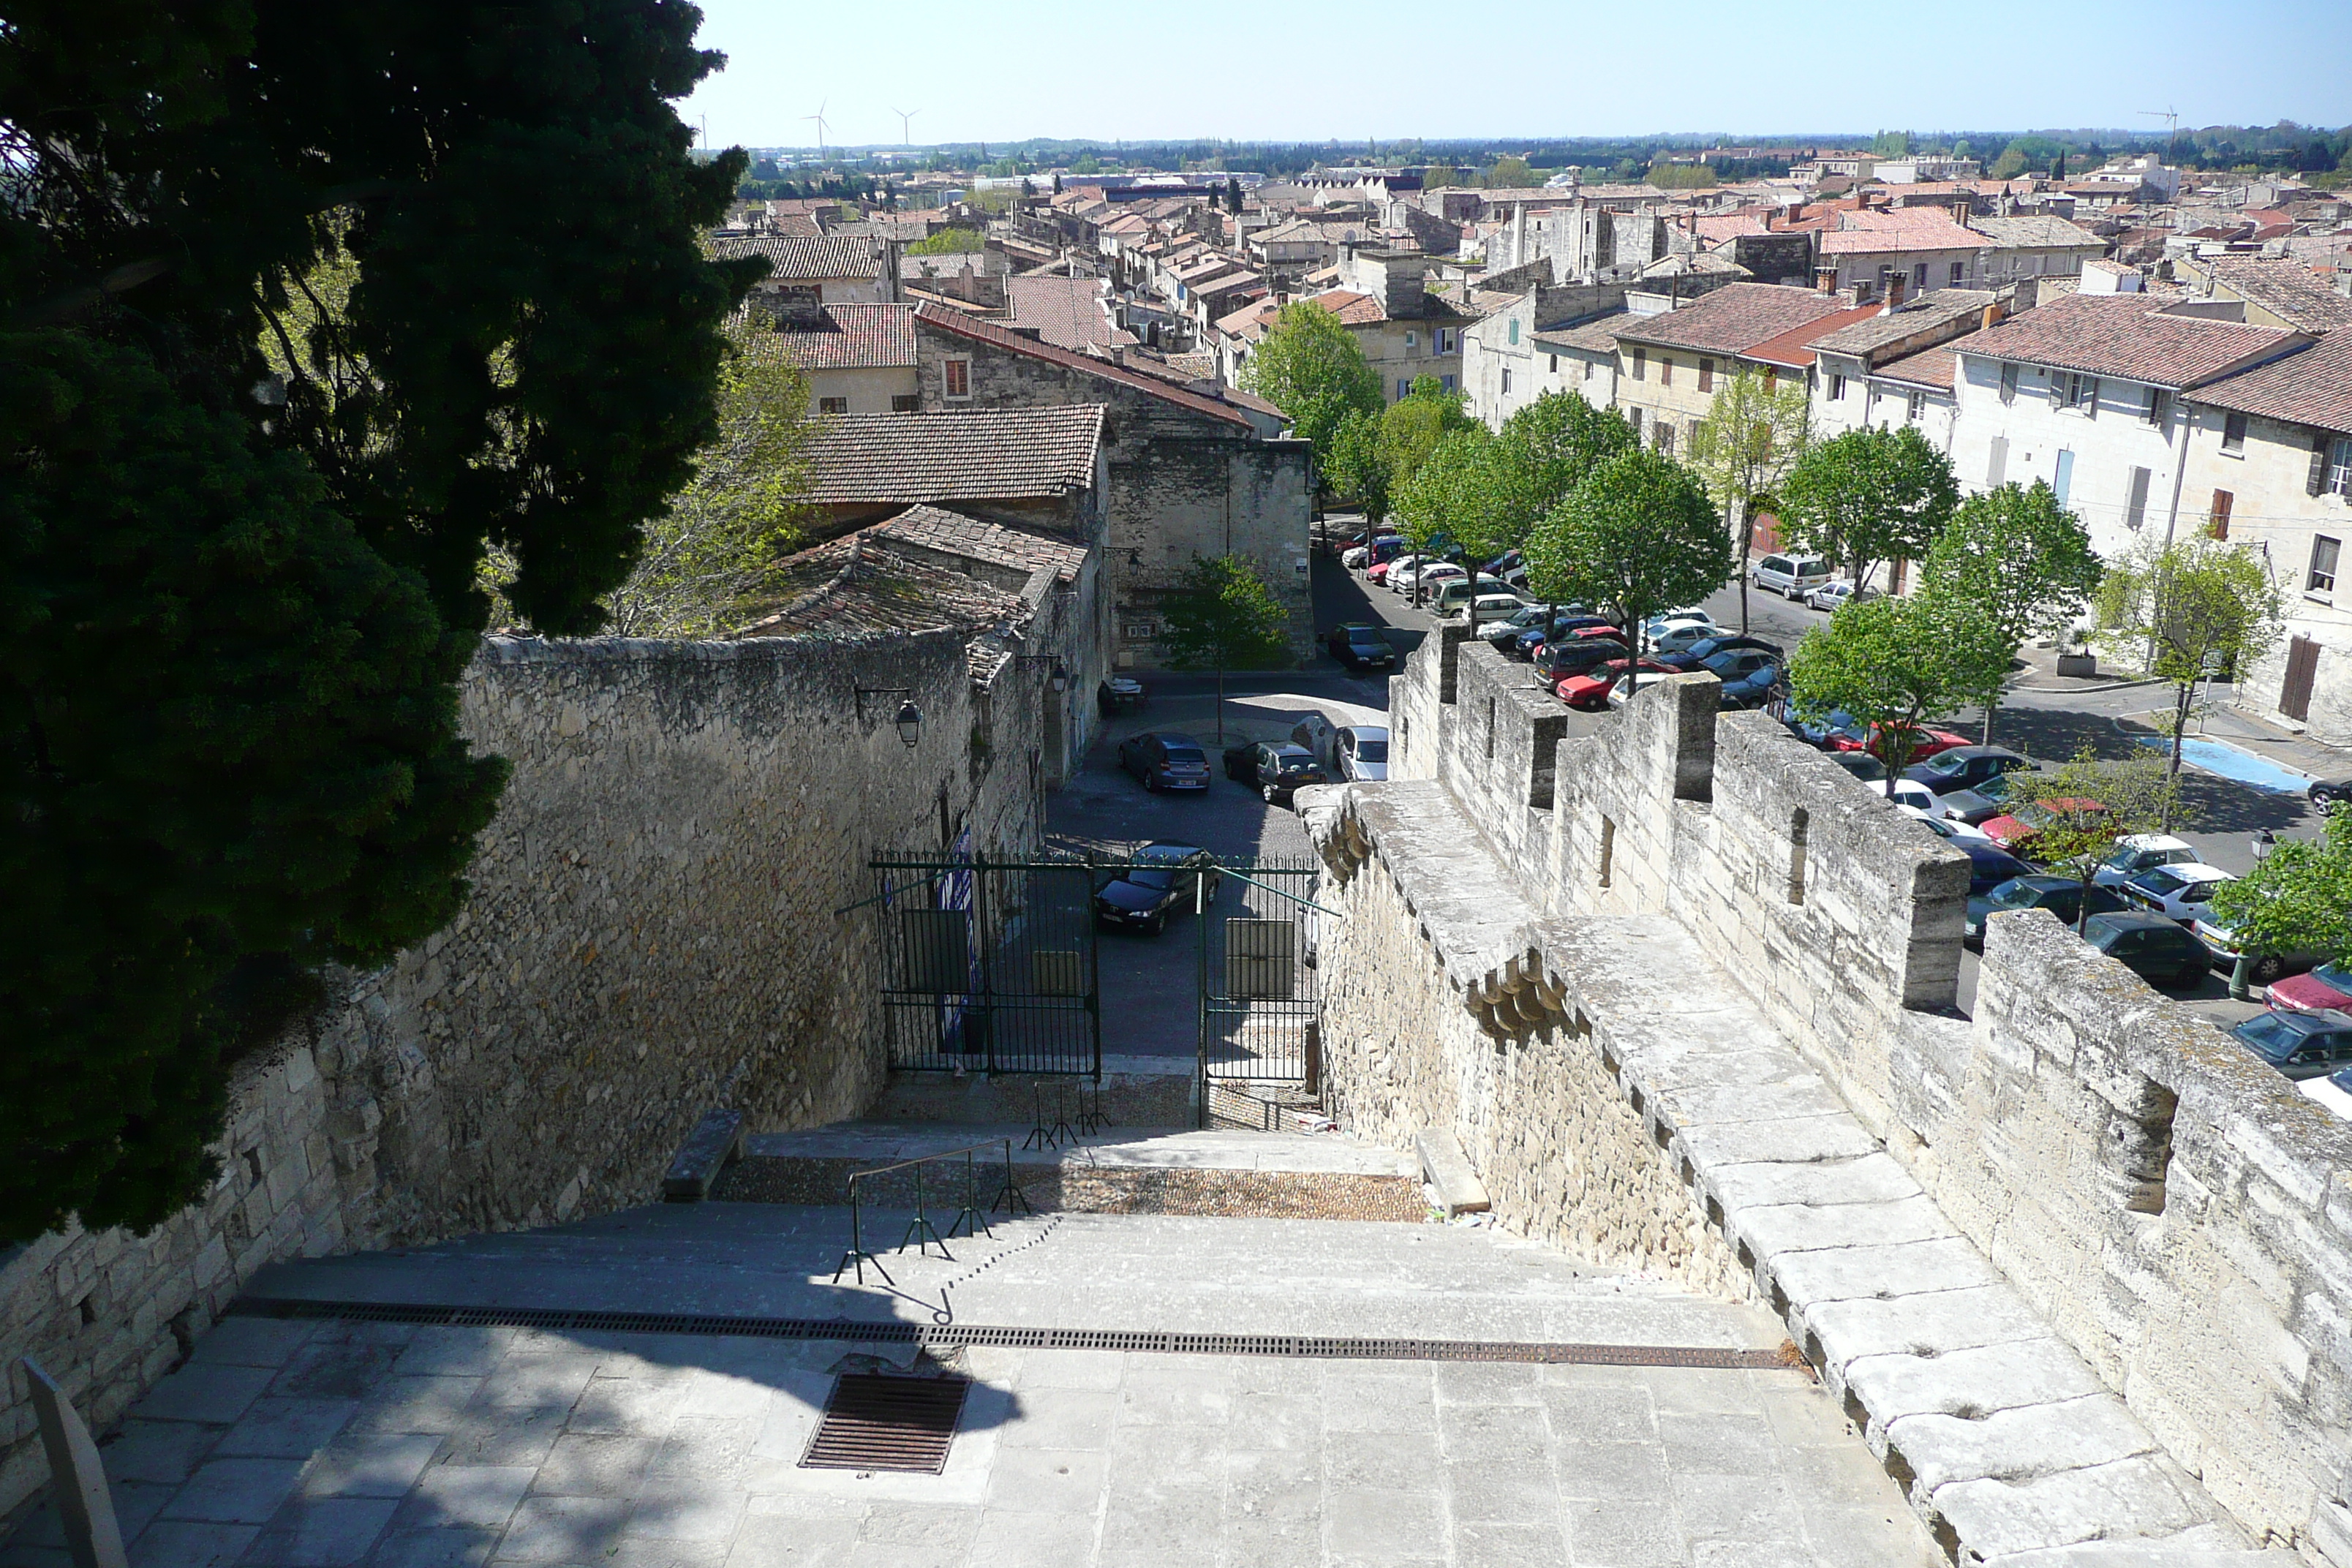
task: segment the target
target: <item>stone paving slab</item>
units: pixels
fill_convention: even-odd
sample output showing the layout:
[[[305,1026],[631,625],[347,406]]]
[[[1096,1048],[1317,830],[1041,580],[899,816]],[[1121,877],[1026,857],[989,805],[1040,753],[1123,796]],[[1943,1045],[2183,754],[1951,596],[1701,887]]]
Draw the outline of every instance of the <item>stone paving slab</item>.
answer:
[[[281,1434],[252,1404],[214,1406],[165,1381],[105,1454],[125,1486],[132,1459],[163,1505],[131,1540],[136,1568],[492,1568],[598,1564],[610,1568],[776,1568],[815,1563],[954,1568],[1408,1564],[1607,1565],[1808,1564],[1808,1568],[1934,1568],[1942,1559],[1830,1399],[1806,1373],[968,1350],[955,1370],[976,1380],[940,1476],[801,1469],[797,1464],[838,1367],[907,1364],[909,1348],[654,1334],[231,1320],[237,1328],[207,1364],[242,1355],[280,1399],[326,1364],[346,1369],[350,1410],[412,1408],[394,1386],[405,1378],[460,1376],[472,1387],[449,1429],[362,1431],[355,1418],[227,1487],[212,1478],[223,1449]],[[37,1528],[0,1550],[4,1568],[70,1568],[58,1538]]]

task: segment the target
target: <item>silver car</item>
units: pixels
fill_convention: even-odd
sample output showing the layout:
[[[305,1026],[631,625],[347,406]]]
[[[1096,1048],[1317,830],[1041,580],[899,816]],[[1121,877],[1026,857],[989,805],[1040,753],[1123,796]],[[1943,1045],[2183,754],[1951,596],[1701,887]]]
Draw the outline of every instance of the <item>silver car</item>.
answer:
[[[1370,782],[1385,780],[1388,775],[1388,751],[1390,733],[1385,727],[1362,726],[1338,729],[1332,742],[1338,771],[1342,780]]]

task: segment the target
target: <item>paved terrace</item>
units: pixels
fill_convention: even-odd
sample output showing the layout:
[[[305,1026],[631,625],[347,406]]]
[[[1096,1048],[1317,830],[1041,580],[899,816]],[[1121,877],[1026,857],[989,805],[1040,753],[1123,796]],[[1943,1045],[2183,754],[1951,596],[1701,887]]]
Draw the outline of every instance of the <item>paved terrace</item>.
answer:
[[[783,1568],[783,1564],[1056,1565],[1654,1564],[1927,1568],[1941,1559],[1833,1403],[1803,1371],[957,1348],[939,1353],[975,1383],[943,1475],[864,1474],[797,1466],[837,1369],[914,1364],[910,1343],[231,1317],[138,1407],[106,1452],[137,1568],[467,1568],[596,1563],[607,1568]],[[999,1225],[994,1240],[958,1239],[954,1263],[889,1258],[899,1289],[828,1283],[846,1225],[840,1209],[711,1203],[635,1211],[570,1227],[279,1267],[256,1282],[257,1294],[331,1300],[545,1305],[924,1322],[950,1279],[958,1323],[1523,1340],[1772,1351],[1782,1331],[1759,1311],[1579,1268],[1548,1247],[1461,1226],[1060,1215]],[[0,1552],[4,1568],[68,1568],[51,1521],[37,1520]]]

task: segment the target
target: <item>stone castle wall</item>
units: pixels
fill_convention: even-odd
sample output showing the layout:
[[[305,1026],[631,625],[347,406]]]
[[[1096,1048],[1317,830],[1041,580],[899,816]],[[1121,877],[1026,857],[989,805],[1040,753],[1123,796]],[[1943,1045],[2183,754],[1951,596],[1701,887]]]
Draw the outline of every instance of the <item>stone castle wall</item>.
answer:
[[[1521,1173],[1634,1157],[1678,1173],[1717,1222],[1749,1166],[1710,1170],[1704,1142],[1648,1119],[1656,1148],[1591,1144],[1583,1130],[1615,1114],[1608,1106],[1561,1107],[1559,1098],[1632,1095],[1604,1041],[1581,1044],[1574,1029],[1595,929],[1658,921],[1701,961],[1665,986],[1660,1030],[1705,1037],[1712,997],[1725,997],[1758,1029],[1786,1044],[1834,1097],[1865,1149],[1813,1147],[1829,1122],[1820,1114],[1756,1124],[1746,1156],[1850,1179],[1891,1160],[1873,1190],[1921,1192],[1939,1217],[2160,1445],[2162,1460],[2260,1542],[2296,1549],[2308,1562],[2352,1564],[2352,1131],[2199,1017],[2040,915],[1993,921],[1970,1018],[1954,1007],[1967,875],[1957,856],[1761,715],[1717,713],[1711,679],[1664,680],[1587,738],[1554,739],[1530,676],[1477,645],[1439,633],[1391,683],[1391,783],[1334,792],[1318,832],[1353,916],[1323,940],[1332,986],[1325,1051],[1344,1123],[1390,1140],[1452,1119],[1507,1218],[1584,1250],[1689,1272],[1668,1242],[1618,1239],[1612,1227],[1640,1224],[1638,1206],[1527,1192]],[[1848,1382],[1840,1347],[1798,1301],[1790,1323],[1903,1476],[1928,1475],[1917,1421],[1874,1403],[1895,1384]],[[2055,1428],[2004,1483],[2003,1498],[2056,1518],[2025,1486],[2105,1487],[2101,1468],[2051,1458],[2066,1418],[2035,1415]],[[1591,1061],[1503,1094],[1517,1053],[1578,1049]],[[2101,1495],[2151,1536],[2180,1521],[2121,1483]],[[1884,1237],[1857,1227],[1851,1246],[1901,1279]],[[1777,1309],[1796,1291],[1777,1264],[1758,1280]],[[1416,846],[1468,839],[1452,863]],[[1644,1178],[1616,1172],[1598,1187],[1636,1191]],[[1384,881],[1410,915],[1379,916]],[[1671,1238],[1679,1218],[1666,1203],[1654,1215]],[[1452,1045],[1407,1047],[1406,1029]]]
[[[337,1007],[236,1072],[220,1179],[211,1194],[143,1238],[115,1231],[49,1236],[0,1263],[0,1363],[9,1369],[0,1416],[0,1510],[26,1496],[45,1475],[18,1356],[35,1355],[100,1430],[181,1355],[257,1268],[280,1258],[547,1223],[648,1201],[684,1133],[705,1109],[734,1105],[758,1128],[786,1129],[856,1114],[883,1087],[871,916],[834,912],[873,894],[873,849],[940,847],[967,826],[984,853],[1023,855],[1036,845],[1042,675],[1015,665],[976,691],[961,632],[850,639],[762,639],[731,643],[489,639],[464,679],[462,726],[475,748],[511,758],[515,774],[474,859],[469,903],[453,924],[378,973],[348,979]],[[856,688],[907,688],[926,714],[920,744],[909,752],[892,726],[900,694],[869,698],[861,718]]]

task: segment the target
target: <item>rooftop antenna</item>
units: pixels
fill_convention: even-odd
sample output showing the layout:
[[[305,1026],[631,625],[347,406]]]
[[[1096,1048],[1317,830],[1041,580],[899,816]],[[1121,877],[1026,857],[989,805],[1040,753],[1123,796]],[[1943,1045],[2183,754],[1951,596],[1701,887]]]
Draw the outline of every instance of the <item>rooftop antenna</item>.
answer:
[[[803,117],[805,121],[814,121],[817,132],[817,142],[821,161],[824,153],[824,133],[828,124],[824,114],[824,110],[829,100],[821,100],[820,109],[815,114]]]
[[[2172,143],[2177,141],[2179,114],[2175,110],[2168,108],[2162,111],[2137,111],[2144,117],[2164,119],[2168,125],[2167,152],[2170,150]]]
[[[892,111],[900,115],[902,121],[902,146],[910,146],[910,121],[913,116],[922,111],[919,109],[915,110],[901,110],[894,108]]]

